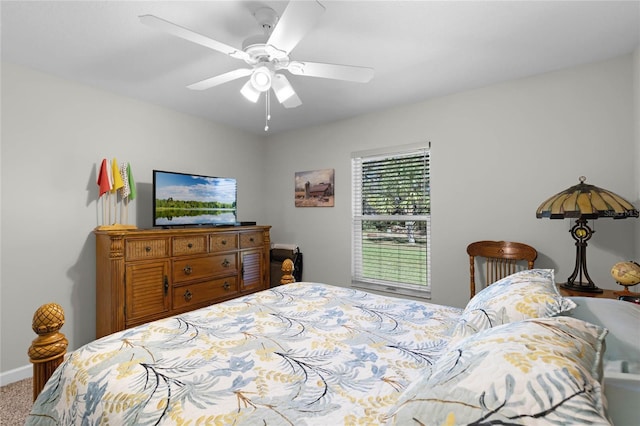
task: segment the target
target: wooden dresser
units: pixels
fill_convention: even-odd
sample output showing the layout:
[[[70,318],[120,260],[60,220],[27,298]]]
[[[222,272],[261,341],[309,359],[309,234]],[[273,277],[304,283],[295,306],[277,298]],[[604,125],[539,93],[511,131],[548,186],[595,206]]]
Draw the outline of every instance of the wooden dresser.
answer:
[[[240,226],[236,227],[129,230],[95,230],[96,242],[96,338],[147,322],[199,308],[243,295],[269,288],[270,275],[269,270],[270,226]]]

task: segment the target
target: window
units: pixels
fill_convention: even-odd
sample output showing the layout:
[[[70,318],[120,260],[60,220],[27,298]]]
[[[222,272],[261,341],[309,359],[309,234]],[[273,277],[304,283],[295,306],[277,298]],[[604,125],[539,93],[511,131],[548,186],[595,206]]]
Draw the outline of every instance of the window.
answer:
[[[430,295],[430,181],[429,177],[430,163],[430,148],[424,144],[417,146],[397,147],[392,151],[375,151],[352,153],[352,230],[353,234],[352,285],[359,287],[424,297]]]

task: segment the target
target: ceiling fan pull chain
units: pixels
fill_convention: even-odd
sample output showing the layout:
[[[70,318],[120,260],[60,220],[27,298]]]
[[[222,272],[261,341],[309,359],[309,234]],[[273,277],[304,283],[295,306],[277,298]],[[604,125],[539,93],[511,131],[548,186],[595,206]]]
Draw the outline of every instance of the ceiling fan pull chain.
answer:
[[[269,128],[268,123],[271,117],[270,114],[270,91],[266,91],[266,103],[265,122],[265,129],[264,127],[265,133]]]

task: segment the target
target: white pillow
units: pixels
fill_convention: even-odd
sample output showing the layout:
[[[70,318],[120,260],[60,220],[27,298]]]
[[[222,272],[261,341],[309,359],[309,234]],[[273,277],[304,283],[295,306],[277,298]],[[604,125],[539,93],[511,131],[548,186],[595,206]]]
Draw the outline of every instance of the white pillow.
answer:
[[[389,425],[427,424],[432,425],[457,424],[506,424],[547,425],[574,424],[609,425],[601,383],[596,376],[602,358],[603,342],[608,330],[572,317],[554,317],[530,319],[508,324],[485,330],[461,340],[451,346],[433,365],[432,374],[411,382],[387,416]]]
[[[554,280],[554,273],[552,269],[532,269],[518,272],[502,279],[488,286],[474,296],[467,305],[451,334],[454,341],[492,327],[531,318],[552,317],[575,308],[575,303],[569,299],[562,297],[559,293]]]

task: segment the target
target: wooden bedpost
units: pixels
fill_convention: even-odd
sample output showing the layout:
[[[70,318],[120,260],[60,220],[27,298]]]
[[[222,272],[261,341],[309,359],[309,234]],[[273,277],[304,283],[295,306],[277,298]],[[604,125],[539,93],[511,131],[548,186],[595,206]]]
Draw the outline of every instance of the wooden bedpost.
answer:
[[[290,259],[285,259],[282,264],[281,270],[283,272],[281,277],[280,284],[287,284],[295,282],[295,279],[293,275],[294,267],[294,262]]]
[[[62,362],[66,353],[68,342],[65,336],[59,331],[64,324],[64,311],[60,305],[54,303],[50,303],[41,306],[34,314],[32,322],[32,329],[39,336],[32,343],[28,351],[29,358],[33,366],[33,397],[34,401],[42,390],[45,384],[54,371]]]

